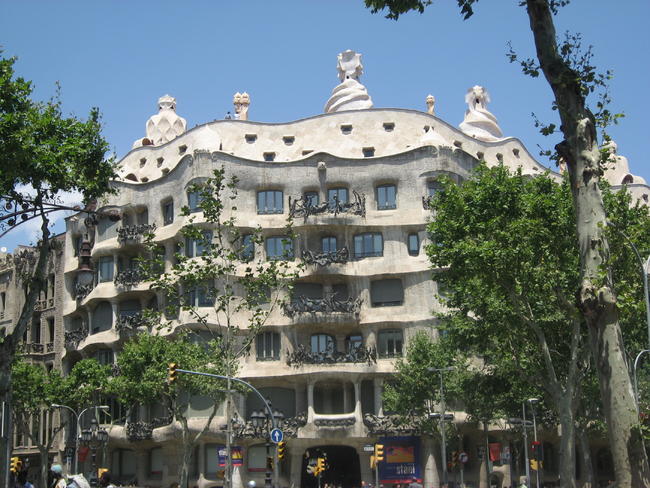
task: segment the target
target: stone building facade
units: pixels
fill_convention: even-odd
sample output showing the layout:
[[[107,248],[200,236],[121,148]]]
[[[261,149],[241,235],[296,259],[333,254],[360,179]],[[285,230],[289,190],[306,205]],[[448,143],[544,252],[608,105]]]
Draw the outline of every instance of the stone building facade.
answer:
[[[406,461],[400,476],[386,479],[386,483],[406,481],[415,473],[427,488],[440,484],[440,456],[437,443],[391,421],[382,411],[382,385],[417,330],[437,335],[434,313],[442,308],[425,252],[428,199],[439,187],[436,179],[443,175],[462,182],[480,161],[522,169],[527,175],[547,172],[517,139],[502,136],[495,117],[487,110],[488,95],[482,87],[472,87],[467,94],[468,111],[459,130],[435,116],[433,96],[427,97],[427,110],[377,109],[359,79],[362,72],[360,57],[344,52],[339,58],[340,85],[335,88],[323,114],[281,125],[248,121],[249,95],[243,109],[239,95],[234,118],[214,121],[185,131],[186,122],[175,113],[176,101],[167,96],[160,99],[160,112],[147,123],[147,133],[119,163],[118,194],[110,197],[100,210],[120,212],[121,222],[102,217],[91,227],[78,215],[67,220],[61,312],[65,329],[64,373],[80,358],[92,357],[111,365],[145,308],[157,306],[162,299],[139,279],[134,259],[143,254],[142,234],[153,229],[156,242],[164,248],[167,267],[171,266],[186,218],[180,216],[179,208],[194,205],[187,187],[210,176],[218,167],[239,178],[237,224],[242,230],[262,227],[265,244],[255,249],[255,260],[271,258],[289,213],[294,214],[295,255],[309,258],[293,293],[299,298],[287,309],[274,310],[249,355],[242,361],[239,376],[257,386],[285,416],[289,453],[280,466],[280,486],[316,486],[305,470],[313,452],[327,452],[330,466],[325,480],[347,488],[374,479],[366,446],[380,440],[417,458],[415,472]],[[137,479],[140,485],[163,487],[175,481],[179,460],[178,427],[159,409],[140,409],[137,430],[113,400],[110,439],[104,461],[119,480]],[[199,446],[191,472],[191,487],[221,486],[217,453],[225,438],[221,426],[227,422],[223,411]],[[242,486],[251,479],[263,485],[266,451],[263,439],[243,436],[235,440],[244,455],[243,464],[235,468],[234,486]],[[478,486],[480,438],[469,429],[462,449],[471,454],[464,473],[465,480]],[[523,468],[520,460],[518,466],[494,466],[494,479],[501,486],[509,486]],[[246,420],[261,406],[250,396],[237,402],[237,416]],[[200,428],[210,407],[198,399],[192,406],[191,427]],[[494,440],[506,446],[509,440],[495,427]],[[191,320],[185,312],[179,313],[177,325]],[[642,199],[648,187],[641,181],[638,196]],[[463,415],[459,411],[454,422],[462,423]]]

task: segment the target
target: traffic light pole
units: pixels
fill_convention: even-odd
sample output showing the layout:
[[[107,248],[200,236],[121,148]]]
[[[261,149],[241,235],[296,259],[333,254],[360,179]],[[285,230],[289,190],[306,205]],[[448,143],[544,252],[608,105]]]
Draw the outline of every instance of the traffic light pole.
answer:
[[[522,410],[523,420],[522,427],[523,425],[524,445],[525,456],[526,476],[526,485],[530,487],[530,467],[528,447],[528,442],[526,422],[526,415],[525,402],[522,402]]]

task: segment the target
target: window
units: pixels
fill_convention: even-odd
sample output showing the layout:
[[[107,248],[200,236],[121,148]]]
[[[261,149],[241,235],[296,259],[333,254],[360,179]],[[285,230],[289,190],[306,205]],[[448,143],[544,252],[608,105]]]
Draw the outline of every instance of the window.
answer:
[[[202,198],[199,191],[193,191],[187,192],[188,206],[191,213],[201,211],[201,207],[200,206]]]
[[[388,330],[380,330],[378,336],[378,347],[379,357],[382,358],[398,357],[402,355],[403,339],[402,329],[390,329]]]
[[[436,193],[443,191],[443,185],[438,181],[432,180],[434,181],[431,181],[427,182],[427,193],[429,197],[433,197]]]
[[[135,478],[136,474],[136,461],[137,457],[135,451],[127,449],[115,449],[112,454],[111,474],[120,479],[129,480]]]
[[[341,205],[343,204],[347,204],[349,200],[348,195],[348,188],[332,188],[328,190],[328,200],[330,209],[335,209],[337,204]]]
[[[377,206],[377,210],[383,210],[394,209],[397,207],[396,202],[396,186],[391,184],[389,185],[384,185],[378,186],[376,190]]]
[[[267,448],[263,445],[256,445],[254,446],[250,446],[247,450],[247,458],[248,470],[252,472],[264,472],[266,469],[266,454]]]
[[[304,193],[304,197],[306,201],[306,205],[309,206],[315,206],[319,205],[319,196],[318,192],[314,191],[309,191]]]
[[[293,298],[303,297],[311,299],[323,299],[323,288],[322,284],[318,283],[299,282],[295,284],[292,293]]]
[[[407,241],[409,255],[413,256],[417,256],[419,253],[419,237],[417,233],[412,233],[408,235],[408,243]]]
[[[141,312],[141,306],[139,300],[127,300],[119,304],[119,313],[120,317],[129,317],[137,315]]]
[[[330,335],[326,334],[315,334],[311,336],[311,353],[319,353],[336,352],[336,342],[334,337]]]
[[[80,236],[74,236],[73,239],[73,256],[76,257],[79,255],[79,252],[81,248],[81,245],[83,241],[82,236],[78,235]]]
[[[266,249],[267,259],[293,259],[293,245],[290,239],[285,236],[274,236],[266,239],[265,245]]]
[[[100,349],[95,352],[94,358],[102,365],[113,365],[113,353],[112,349]]]
[[[192,307],[206,307],[213,306],[214,302],[214,298],[210,289],[208,285],[198,285],[200,286],[195,286],[189,289],[186,297],[188,305]]]
[[[343,283],[339,284],[333,284],[332,291],[335,299],[342,301],[349,300],[349,292],[347,284]]]
[[[154,448],[149,451],[149,478],[154,479],[162,479],[164,461],[163,460],[163,451],[161,447],[157,447],[159,448]]]
[[[354,235],[354,255],[357,259],[368,257],[383,256],[383,239],[381,233],[366,233],[362,234]]]
[[[337,251],[337,238],[332,236],[326,236],[328,237],[323,237],[321,240],[321,248],[322,252],[327,253],[332,253]]]
[[[208,245],[212,240],[212,231],[203,231],[203,239],[197,239],[189,237],[186,237],[185,248],[185,253],[187,257],[195,257],[202,256],[207,250]]]
[[[371,285],[371,303],[372,307],[398,306],[403,304],[404,296],[402,281],[399,279],[386,279],[372,282]]]
[[[172,223],[174,219],[174,207],[173,200],[168,200],[162,204],[163,221],[163,225],[168,225]]]
[[[99,258],[99,264],[98,268],[99,272],[99,282],[108,282],[113,280],[114,274],[114,262],[112,256],[104,256]]]
[[[283,192],[279,190],[267,190],[257,192],[257,214],[279,214],[283,213]]]
[[[241,252],[240,256],[243,261],[250,261],[254,259],[255,253],[255,243],[253,239],[253,234],[246,234],[241,236]]]
[[[278,360],[280,357],[280,334],[276,332],[264,332],[256,336],[256,344],[257,360]]]
[[[346,352],[351,355],[355,355],[363,346],[363,337],[359,334],[355,334],[347,337],[345,341],[346,347]]]

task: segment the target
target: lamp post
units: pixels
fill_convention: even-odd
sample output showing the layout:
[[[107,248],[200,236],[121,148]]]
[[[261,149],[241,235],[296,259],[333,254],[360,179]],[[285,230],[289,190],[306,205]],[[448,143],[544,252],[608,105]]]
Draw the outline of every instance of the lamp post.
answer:
[[[530,486],[530,467],[528,449],[528,445],[527,428],[534,427],[534,423],[526,419],[526,415],[525,402],[522,402],[522,418],[509,418],[508,421],[511,425],[521,425],[523,430],[524,445],[525,463],[526,482],[526,486]]]
[[[535,404],[539,402],[539,399],[535,398],[531,398],[527,400],[529,404],[530,403],[533,416],[533,420],[534,440],[535,444],[538,445],[537,433]],[[536,488],[540,488],[540,474],[539,476],[541,464],[539,459],[537,459],[538,463],[536,473]],[[537,451],[537,455],[539,458],[540,451],[538,447]]]
[[[435,418],[439,419],[441,428],[441,453],[442,459],[443,483],[445,486],[448,482],[446,447],[445,420],[453,420],[453,414],[445,414],[445,408],[446,410],[444,395],[444,390],[443,373],[446,371],[452,371],[454,367],[438,368],[433,368],[429,367],[426,371],[439,373],[440,379],[441,412],[438,414],[429,414],[429,418]]]
[[[271,473],[270,452],[271,443],[269,425],[280,425],[285,416],[280,410],[276,409],[272,411],[272,417],[266,410],[257,411],[253,411],[250,418],[255,431],[264,432],[266,452],[266,463],[265,488],[271,488],[274,483],[276,488],[279,484],[278,462],[277,455],[277,449],[274,454],[273,459],[273,474]],[[272,402],[268,401],[270,407]]]
[[[80,420],[83,414],[87,411],[93,409],[97,410],[98,409],[105,410],[103,411],[109,410],[109,406],[104,405],[96,406],[89,407],[84,409],[79,413],[69,406],[60,404],[53,403],[51,406],[53,408],[66,409],[71,412],[74,416],[76,421],[75,426],[76,430],[75,435],[73,462],[72,468],[74,473],[78,473],[78,453],[80,434]]]
[[[97,486],[97,471],[96,454],[98,448],[103,448],[108,442],[109,437],[108,432],[100,427],[96,417],[92,417],[89,428],[82,431],[80,436],[83,443],[91,449],[92,457],[92,472],[90,478],[90,482],[91,486]]]

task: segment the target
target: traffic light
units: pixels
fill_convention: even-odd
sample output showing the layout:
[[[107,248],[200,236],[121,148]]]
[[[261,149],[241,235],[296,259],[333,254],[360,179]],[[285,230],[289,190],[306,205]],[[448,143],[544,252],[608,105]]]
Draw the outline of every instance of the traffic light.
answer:
[[[320,475],[320,473],[324,472],[326,468],[325,463],[325,459],[321,457],[319,457],[318,459],[317,457],[316,474],[319,475]]]
[[[178,364],[173,362],[168,364],[168,376],[167,381],[170,386],[178,380],[178,371],[177,373]]]
[[[380,444],[375,444],[374,454],[375,462],[379,462],[384,460],[384,445]]]
[[[270,456],[266,458],[266,467],[267,471],[273,471],[274,465],[274,461],[273,457],[270,457]]]
[[[286,441],[282,441],[277,444],[277,450],[278,460],[282,461],[284,459],[286,451]]]
[[[533,441],[531,445],[531,454],[530,465],[531,469],[538,471],[543,465],[543,458],[542,445],[540,441]]]
[[[97,473],[97,478],[101,480],[102,476],[104,473],[109,471],[108,468],[98,468]]]
[[[373,470],[376,467],[376,463],[374,454],[370,456],[370,466]]]
[[[540,470],[539,469],[539,464],[538,460],[534,459],[530,459],[530,469],[536,471]]]
[[[11,457],[10,462],[10,471],[14,474],[16,474],[20,472],[22,467],[22,462],[19,457]]]
[[[452,467],[458,465],[459,461],[459,453],[458,451],[454,451],[452,452],[452,456],[451,463]]]

